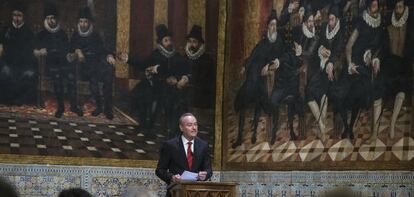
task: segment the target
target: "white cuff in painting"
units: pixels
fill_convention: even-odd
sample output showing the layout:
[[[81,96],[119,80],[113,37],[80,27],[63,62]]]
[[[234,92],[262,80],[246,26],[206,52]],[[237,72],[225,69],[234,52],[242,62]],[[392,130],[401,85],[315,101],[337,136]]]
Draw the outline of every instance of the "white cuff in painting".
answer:
[[[374,58],[372,62],[372,65],[376,65],[376,64],[380,65],[380,61],[379,58]]]
[[[297,47],[295,49],[295,55],[297,56],[301,56],[302,54],[302,46],[301,45],[297,45]]]
[[[320,59],[320,67],[322,71],[325,67],[326,63],[328,60],[328,58],[323,57],[322,52],[321,52],[323,47],[325,46],[321,45],[318,50],[318,55]]]
[[[366,50],[363,56],[363,60],[365,64],[367,64],[366,62],[366,58],[367,59],[372,57],[371,50]]]
[[[348,66],[348,74],[351,75],[352,75],[352,69],[353,65],[350,63]]]

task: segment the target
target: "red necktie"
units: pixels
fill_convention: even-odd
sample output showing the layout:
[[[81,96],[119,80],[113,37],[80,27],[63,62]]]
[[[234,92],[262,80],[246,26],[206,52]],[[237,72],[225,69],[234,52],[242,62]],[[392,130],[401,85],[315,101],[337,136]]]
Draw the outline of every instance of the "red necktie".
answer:
[[[190,171],[192,168],[193,158],[193,154],[191,148],[192,142],[188,142],[187,145],[188,143],[187,154],[187,160]]]

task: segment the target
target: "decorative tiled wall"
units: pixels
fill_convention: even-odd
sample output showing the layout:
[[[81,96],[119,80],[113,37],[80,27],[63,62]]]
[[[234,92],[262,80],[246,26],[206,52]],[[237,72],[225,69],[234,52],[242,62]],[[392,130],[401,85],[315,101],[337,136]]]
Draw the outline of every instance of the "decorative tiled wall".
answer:
[[[234,181],[239,183],[238,192],[238,196],[247,197],[316,197],[329,190],[339,187],[348,187],[364,197],[413,197],[414,176],[414,172],[390,171],[322,171],[318,172],[304,171],[280,172],[251,171],[242,173],[235,171],[221,173],[221,181]]]
[[[358,193],[365,197],[413,197],[414,183],[414,172],[392,171],[322,171],[318,172],[304,171],[281,172],[271,171],[250,171],[244,172],[236,171],[214,172],[212,180],[226,182],[238,182],[238,196],[243,197],[316,197],[325,191],[337,187],[349,187]],[[0,164],[0,176],[4,176],[15,185],[21,196],[42,197],[56,196],[63,188],[78,187],[84,188],[96,196],[122,196],[129,185],[139,186],[143,186],[151,191],[156,191],[161,197],[165,192],[165,184],[155,176],[154,169],[146,168],[127,168],[107,167],[85,166],[69,166]]]

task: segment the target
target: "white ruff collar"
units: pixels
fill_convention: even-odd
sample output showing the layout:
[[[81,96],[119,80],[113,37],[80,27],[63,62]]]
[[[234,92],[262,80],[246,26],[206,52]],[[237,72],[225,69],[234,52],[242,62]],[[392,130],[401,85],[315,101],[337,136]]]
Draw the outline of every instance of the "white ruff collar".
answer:
[[[380,26],[381,22],[381,17],[380,13],[378,13],[378,17],[376,18],[375,18],[368,14],[367,10],[364,10],[363,13],[363,19],[367,24],[373,28],[376,28]]]
[[[333,27],[332,31],[329,31],[329,25],[327,25],[326,30],[326,37],[329,41],[330,40],[339,32],[340,28],[340,20],[338,19],[336,24],[334,28]]]
[[[51,28],[47,22],[46,18],[44,21],[44,26],[47,31],[51,33],[55,33],[60,30],[60,25],[58,24],[55,28]]]
[[[312,32],[310,31],[304,23],[302,23],[302,31],[307,38],[313,38],[315,35],[315,27],[313,27]]]
[[[203,55],[205,51],[205,47],[203,43],[195,53],[191,52],[188,46],[186,45],[185,49],[186,55],[187,55],[189,59],[194,60],[198,59],[201,55]]]
[[[408,6],[405,6],[405,9],[403,14],[400,18],[400,19],[397,20],[395,15],[395,11],[393,11],[391,21],[393,26],[398,27],[402,27],[407,21],[409,15],[409,11]]]
[[[25,23],[24,22],[19,25],[18,25],[13,22],[12,23],[13,27],[17,29],[21,28]]]
[[[171,51],[166,50],[162,45],[158,44],[157,43],[157,48],[163,56],[167,57],[168,58],[172,57],[175,53],[175,49],[174,49]]]
[[[90,24],[89,28],[86,32],[82,32],[79,23],[78,26],[78,32],[81,37],[86,37],[90,35],[93,31],[94,29],[93,24]]]

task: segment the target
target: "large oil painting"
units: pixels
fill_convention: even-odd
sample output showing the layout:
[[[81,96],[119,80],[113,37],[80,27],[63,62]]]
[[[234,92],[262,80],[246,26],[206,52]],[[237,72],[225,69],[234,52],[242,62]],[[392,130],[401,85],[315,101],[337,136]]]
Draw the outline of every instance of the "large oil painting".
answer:
[[[313,0],[292,0],[276,1],[228,1],[227,9],[228,17],[226,28],[226,56],[224,73],[223,116],[223,164],[225,169],[298,170],[400,169],[412,169],[414,153],[412,101],[413,85],[413,22],[412,5],[410,1],[352,0],[325,1]]]
[[[159,155],[158,151],[162,142],[180,133],[178,126],[178,118],[182,113],[191,112],[198,118],[199,128],[199,136],[210,143],[211,154],[214,158],[215,122],[216,59],[218,40],[218,1],[154,0],[121,0],[58,0],[1,0],[0,5],[0,64],[1,70],[0,125],[0,161],[5,162],[92,165],[104,165],[154,167]]]

